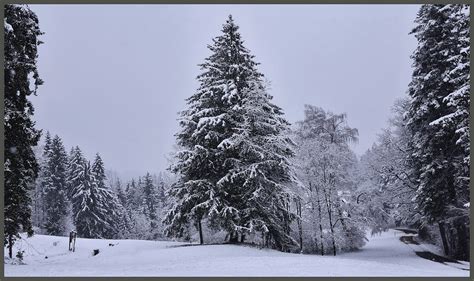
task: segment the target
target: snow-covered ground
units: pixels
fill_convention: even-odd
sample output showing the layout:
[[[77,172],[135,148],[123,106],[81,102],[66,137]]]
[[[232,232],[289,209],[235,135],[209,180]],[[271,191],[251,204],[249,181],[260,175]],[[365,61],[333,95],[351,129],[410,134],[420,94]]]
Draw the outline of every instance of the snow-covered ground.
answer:
[[[62,237],[39,235],[18,241],[17,248],[25,251],[24,265],[17,265],[5,262],[5,276],[469,276],[469,271],[457,268],[452,264],[442,264],[418,257],[411,246],[402,243],[399,239],[404,233],[393,229],[385,233],[370,238],[369,243],[360,251],[333,256],[323,256],[282,253],[273,250],[234,245],[215,245],[175,247],[184,244],[177,242],[143,241],[137,240],[111,240],[77,239],[76,252],[68,252],[68,237]],[[100,249],[100,253],[92,257],[92,249]],[[456,267],[469,268],[469,263],[464,263]],[[116,244],[109,247],[109,243]]]

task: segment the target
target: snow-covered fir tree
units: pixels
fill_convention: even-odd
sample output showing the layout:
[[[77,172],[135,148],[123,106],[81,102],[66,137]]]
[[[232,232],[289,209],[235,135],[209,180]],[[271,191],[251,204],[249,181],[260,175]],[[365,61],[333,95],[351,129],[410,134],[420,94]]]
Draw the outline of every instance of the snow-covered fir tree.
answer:
[[[31,200],[29,193],[38,174],[38,165],[32,147],[36,146],[40,137],[40,131],[34,128],[35,124],[32,119],[34,108],[28,96],[36,93],[37,87],[42,84],[37,68],[38,45],[42,43],[39,39],[41,33],[36,14],[25,5],[13,5],[9,4],[4,6],[4,104],[5,108],[4,113],[4,174],[5,178],[4,225],[4,244],[9,246],[8,256],[12,258],[12,247],[18,237],[20,231],[26,231],[29,236],[33,234],[31,222]]]
[[[417,194],[417,201],[427,223],[438,223],[443,243],[445,253],[463,259],[468,259],[469,215],[469,161],[465,161],[469,153],[468,119],[469,97],[469,31],[469,6],[457,4],[453,5],[434,5],[426,4],[421,7],[415,22],[417,26],[412,31],[418,41],[418,47],[412,55],[414,70],[408,92],[412,102],[408,112],[408,127],[411,133],[412,147],[413,171],[419,183]],[[455,242],[449,243],[450,238]]]
[[[117,231],[114,226],[115,210],[110,208],[116,200],[109,191],[102,186],[100,171],[100,161],[95,161],[92,169],[89,161],[83,161],[82,168],[74,180],[80,184],[74,188],[72,198],[74,222],[79,237],[90,238],[113,238]]]
[[[211,227],[228,231],[230,241],[237,241],[237,234],[244,235],[249,232],[262,231],[273,246],[282,249],[293,243],[285,226],[290,219],[290,215],[283,207],[286,199],[283,184],[289,181],[288,166],[285,158],[292,154],[287,144],[279,135],[288,124],[281,117],[281,110],[272,104],[263,87],[262,74],[258,72],[256,62],[248,49],[244,47],[238,28],[231,15],[223,26],[221,35],[213,39],[213,44],[208,47],[212,53],[201,66],[203,73],[198,76],[200,86],[196,94],[187,99],[189,108],[182,112],[180,123],[182,130],[177,135],[178,145],[182,148],[176,155],[177,162],[170,169],[180,177],[170,190],[170,195],[177,198],[164,220],[167,225],[166,235],[182,237],[186,231],[187,224],[191,222],[195,224],[200,234],[200,243],[203,243],[201,223],[205,218]],[[266,194],[270,199],[257,210],[251,209],[261,202]],[[272,137],[275,141],[266,147],[254,148]],[[260,151],[270,148],[274,149],[260,156]],[[241,186],[233,182],[233,178],[247,185]],[[282,174],[277,176],[271,168],[276,168]],[[251,175],[251,180],[242,180],[245,175]],[[257,190],[254,196],[247,194]],[[248,134],[243,139],[240,134]],[[260,121],[269,123],[255,124]],[[251,114],[245,119],[245,113]],[[255,104],[257,100],[263,104]],[[265,175],[270,177],[264,181]]]
[[[131,236],[130,232],[131,226],[130,217],[128,211],[128,202],[125,191],[122,187],[122,183],[119,178],[115,183],[116,187],[114,192],[118,201],[116,205],[117,212],[118,216],[118,220],[116,223],[118,232],[117,235],[118,238],[130,238]]]
[[[70,201],[73,202],[72,196],[75,189],[76,191],[81,182],[79,176],[83,169],[84,164],[86,160],[83,155],[81,150],[78,146],[71,148],[68,160],[68,164],[67,179],[68,190],[67,195]],[[73,214],[76,214],[79,210],[75,209],[73,204]]]
[[[99,234],[98,224],[104,223],[103,219],[95,214],[91,208],[95,201],[95,193],[91,192],[95,183],[90,167],[90,163],[87,161],[81,162],[82,168],[75,176],[74,180],[79,184],[75,187],[72,193],[73,215],[74,222],[79,237],[90,238],[102,237]]]
[[[106,183],[105,168],[101,156],[97,153],[91,168],[94,184],[91,192],[96,194],[96,199],[95,204],[90,208],[94,210],[97,216],[103,218],[104,223],[101,226],[101,236],[108,238],[115,238],[124,227],[123,214],[123,209],[117,196]]]
[[[159,224],[158,219],[158,200],[156,187],[151,176],[148,172],[143,179],[143,187],[144,203],[143,201],[144,209],[144,213],[150,223],[150,233],[152,233],[154,239],[158,238],[158,234],[156,231]]]
[[[238,163],[216,184],[224,193],[223,199],[228,207],[222,211],[227,228],[232,232],[235,240],[240,233],[240,242],[244,241],[245,235],[261,232],[267,245],[282,250],[288,250],[297,243],[293,240],[290,234],[290,224],[294,216],[288,209],[290,197],[287,186],[295,180],[293,175],[289,158],[294,154],[292,149],[294,144],[289,137],[289,124],[282,116],[282,110],[271,102],[272,97],[268,93],[260,74],[248,78],[247,87],[243,88],[241,105],[238,110],[243,118],[234,135],[220,143],[225,149],[237,151]]]
[[[132,178],[125,186],[124,190],[120,181],[115,182],[121,185],[116,187],[116,195],[119,202],[119,206],[122,216],[121,222],[124,225],[120,227],[122,235],[127,235],[126,238],[153,240],[160,239],[167,239],[163,235],[163,225],[161,221],[164,216],[165,209],[168,204],[164,195],[166,189],[169,184],[161,172],[158,176],[148,173],[142,177],[138,177],[138,180]]]
[[[253,75],[255,64],[247,50],[242,45],[242,41],[233,20],[230,16],[222,30],[222,35],[215,38],[209,48],[212,53],[201,66],[203,73],[198,76],[200,86],[196,94],[187,99],[189,108],[181,113],[180,124],[183,130],[176,135],[178,144],[182,149],[176,153],[177,162],[170,169],[181,176],[170,190],[170,195],[175,197],[176,201],[168,213],[165,219],[167,235],[182,237],[188,223],[193,222],[199,230],[201,243],[203,243],[201,220],[208,219],[217,227],[220,223],[219,218],[220,213],[224,208],[217,182],[227,174],[235,165],[234,161],[228,161],[236,158],[236,153],[226,149],[220,144],[225,140],[231,137],[242,119],[234,109],[241,101],[241,91],[249,75]]]
[[[125,191],[122,186],[122,183],[119,179],[116,183],[116,187],[115,188],[117,196],[120,202],[123,207],[127,207],[127,199]]]
[[[166,195],[165,195],[167,187],[167,179],[165,179],[165,174],[162,172],[161,172],[157,175],[159,176],[154,176],[154,181],[156,185],[157,189],[156,190],[157,201],[160,207],[163,208],[166,203]]]
[[[44,226],[47,234],[54,235],[61,235],[65,234],[65,229],[67,220],[68,204],[66,195],[67,191],[66,179],[67,175],[67,155],[61,139],[57,135],[52,139],[50,144],[45,146],[45,166],[42,166],[45,172],[44,183],[44,197],[43,204],[45,204],[46,218]]]

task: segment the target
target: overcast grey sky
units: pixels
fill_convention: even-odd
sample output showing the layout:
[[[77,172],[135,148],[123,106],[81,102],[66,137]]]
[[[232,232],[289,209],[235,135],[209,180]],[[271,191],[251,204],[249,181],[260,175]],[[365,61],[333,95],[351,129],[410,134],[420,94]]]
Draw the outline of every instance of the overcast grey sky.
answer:
[[[218,35],[228,15],[232,13],[247,47],[261,64],[259,68],[272,83],[271,93],[275,103],[284,109],[287,119],[292,123],[303,118],[304,104],[313,104],[336,113],[347,112],[350,126],[359,128],[360,140],[354,149],[359,156],[372,145],[381,129],[386,126],[394,100],[405,95],[411,72],[410,56],[416,46],[416,40],[409,34],[419,6],[415,5],[29,5],[39,18],[45,44],[40,46],[39,71],[45,83],[38,91],[38,96],[33,98],[37,127],[61,136],[68,150],[74,145],[79,145],[90,160],[96,152],[101,153],[107,168],[117,171],[124,178],[162,170],[168,166],[166,158],[174,143],[174,133],[178,132],[177,112],[185,108],[185,99],[194,93],[198,85],[195,78],[199,73],[199,66],[210,53],[206,46]]]

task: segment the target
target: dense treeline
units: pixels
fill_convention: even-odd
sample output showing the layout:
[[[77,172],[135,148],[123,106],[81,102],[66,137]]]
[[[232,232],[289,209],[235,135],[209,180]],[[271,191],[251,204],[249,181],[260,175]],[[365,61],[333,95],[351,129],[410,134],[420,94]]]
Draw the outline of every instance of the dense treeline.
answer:
[[[366,243],[367,229],[374,233],[398,226],[418,228],[420,239],[442,246],[446,254],[459,259],[469,260],[469,176],[470,166],[469,125],[470,88],[469,87],[469,5],[426,5],[420,8],[412,33],[419,43],[412,56],[414,71],[405,98],[396,101],[388,127],[381,132],[377,141],[363,156],[357,158],[350,145],[358,141],[358,129],[350,127],[347,114],[334,113],[313,105],[305,105],[304,119],[292,125],[284,118],[283,109],[273,103],[267,82],[252,54],[245,46],[238,28],[231,15],[209,47],[211,54],[200,66],[202,72],[198,77],[199,89],[187,99],[187,108],[180,113],[177,147],[169,171],[154,175],[149,173],[126,182],[107,172],[102,158],[97,154],[91,164],[77,145],[67,153],[60,137],[45,133],[42,148],[37,147],[41,132],[34,128],[32,103],[27,99],[41,83],[36,66],[39,30],[37,17],[25,5],[5,5],[5,243],[11,247],[20,232],[36,232],[62,236],[74,228],[84,238],[178,239],[197,240],[202,244],[214,242],[249,243],[285,251],[334,255],[360,248]]]
[[[454,4],[452,5],[422,5],[415,22],[416,26],[412,31],[418,41],[418,46],[412,56],[414,69],[407,98],[397,102],[394,109],[395,114],[390,128],[383,132],[379,141],[362,159],[370,174],[367,179],[375,184],[372,192],[378,195],[379,202],[373,206],[384,211],[380,214],[390,214],[398,225],[409,225],[419,228],[421,238],[441,245],[446,255],[465,260],[469,260],[469,224],[470,202],[469,192],[470,150],[469,142],[470,68],[469,5]],[[390,216],[379,215],[381,224],[387,226],[387,220]]]
[[[40,158],[40,172],[33,193],[33,224],[42,232],[52,235],[64,235],[75,228],[79,236],[89,238],[109,238],[116,237],[119,230],[117,226],[122,216],[120,212],[119,203],[115,195],[106,184],[104,164],[99,154],[97,154],[92,164],[83,155],[79,147],[73,147],[68,155],[59,136],[50,137],[49,131],[47,132]]]
[[[31,195],[33,199],[32,207],[33,211],[32,223],[39,233],[54,235],[66,235],[72,230],[76,230],[79,237],[90,238],[121,238],[152,239],[163,238],[163,228],[159,219],[162,215],[166,201],[164,193],[169,180],[162,173],[158,176],[147,174],[137,180],[133,179],[123,187],[119,179],[112,176],[108,179],[104,164],[99,154],[96,155],[92,164],[86,159],[78,146],[72,148],[68,155],[58,135],[51,138],[48,131],[45,137],[42,153],[38,155],[40,172]]]

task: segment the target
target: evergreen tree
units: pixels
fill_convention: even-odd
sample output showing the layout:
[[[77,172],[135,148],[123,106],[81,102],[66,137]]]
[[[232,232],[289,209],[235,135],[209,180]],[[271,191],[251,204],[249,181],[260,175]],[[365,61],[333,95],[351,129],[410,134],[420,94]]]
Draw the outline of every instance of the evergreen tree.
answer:
[[[119,224],[122,218],[122,215],[119,211],[121,210],[121,206],[116,195],[106,185],[106,178],[104,164],[99,154],[97,153],[92,166],[93,179],[95,183],[91,192],[96,194],[96,198],[95,205],[92,209],[95,207],[97,216],[102,218],[103,222],[100,231],[102,237],[109,238],[115,237],[119,231]]]
[[[470,161],[469,120],[470,98],[470,35],[469,31],[470,25],[470,9],[468,5],[455,5],[450,20],[455,27],[454,33],[457,38],[457,47],[459,51],[449,59],[456,67],[449,72],[448,76],[455,86],[455,90],[447,95],[443,100],[445,103],[453,109],[454,113],[447,115],[439,121],[455,124],[456,132],[458,137],[456,144],[460,145],[463,150],[463,160],[465,165],[459,167],[460,171],[459,177],[461,187],[462,185],[464,190],[469,183],[469,167]]]
[[[131,182],[128,182],[126,185],[125,189],[124,191],[126,200],[126,204],[124,204],[124,208],[125,206],[128,211],[130,209],[131,201]]]
[[[285,203],[283,184],[290,179],[286,157],[291,155],[287,140],[279,136],[288,124],[280,116],[282,111],[270,103],[270,98],[265,92],[262,85],[262,74],[257,71],[257,65],[248,49],[244,47],[238,28],[230,15],[222,30],[222,35],[218,36],[209,47],[212,53],[201,66],[203,73],[197,77],[201,85],[196,94],[187,99],[189,108],[181,113],[180,123],[182,130],[177,135],[178,145],[182,148],[176,155],[176,162],[170,169],[179,176],[178,181],[170,187],[169,194],[175,197],[176,201],[167,214],[164,221],[167,225],[165,231],[167,235],[181,237],[186,233],[188,222],[194,222],[200,234],[200,243],[203,243],[201,220],[207,219],[210,226],[217,229],[222,228],[229,232],[230,240],[235,241],[238,234],[262,230],[272,238],[277,248],[283,248],[291,243],[288,235],[282,230],[290,219],[289,213],[281,208]],[[245,188],[233,182],[233,175],[238,174],[241,181],[249,172],[252,176],[257,171],[263,173],[246,182]],[[253,198],[253,203],[246,202],[245,192],[256,191],[258,185],[264,186],[258,190],[262,192],[262,198]],[[256,212],[248,213],[253,207],[262,202],[265,192],[271,199]],[[275,141],[263,148],[252,149],[273,137]],[[274,149],[260,157],[261,149]],[[266,124],[255,124],[258,122],[269,122]],[[281,167],[275,164],[281,160]],[[251,219],[252,214],[256,216],[255,220]],[[272,168],[278,168],[273,173]],[[270,178],[264,180],[265,175]]]
[[[67,175],[67,179],[68,189],[67,196],[72,203],[73,199],[72,197],[75,189],[76,191],[79,185],[81,185],[81,181],[78,175],[82,172],[85,161],[86,161],[82,153],[82,152],[78,146],[72,148],[69,157]],[[77,214],[78,210],[74,208],[74,203],[73,205],[73,214]]]
[[[450,206],[451,216],[460,216],[466,219],[469,215],[469,207],[464,206],[470,201],[469,192],[470,149],[469,128],[470,88],[470,63],[469,59],[470,55],[469,12],[470,10],[469,5],[450,5],[445,8],[451,10],[449,16],[448,25],[453,27],[451,40],[455,41],[456,45],[456,51],[447,59],[453,64],[444,78],[453,85],[454,91],[448,94],[443,100],[449,108],[449,113],[432,122],[431,124],[454,128],[456,136],[456,145],[459,146],[459,154],[455,156],[453,165],[456,167],[455,184],[458,201],[457,207]],[[462,205],[464,208],[458,208]]]
[[[165,204],[166,200],[166,195],[165,197],[166,189],[166,185],[163,174],[160,171],[159,177],[157,180],[157,199],[159,203],[161,208],[163,208]]]
[[[51,137],[49,131],[47,131],[45,138],[45,143],[43,148],[43,152],[42,154],[44,162],[43,161],[44,165],[48,165],[46,163],[51,151],[51,144],[52,142]],[[47,171],[44,172],[47,173]]]
[[[101,235],[102,225],[105,224],[103,217],[96,213],[97,194],[94,192],[97,188],[97,184],[93,176],[89,162],[85,160],[82,164],[82,168],[74,179],[79,185],[75,187],[72,197],[73,201],[72,201],[74,213],[74,223],[79,237],[88,238],[103,238]]]
[[[290,223],[295,216],[288,209],[290,195],[286,187],[293,182],[294,178],[289,158],[294,155],[292,148],[294,144],[289,137],[289,123],[282,117],[283,111],[271,102],[272,97],[268,94],[265,85],[258,74],[249,79],[248,86],[243,89],[242,105],[239,112],[244,119],[232,137],[223,142],[222,145],[237,152],[239,161],[235,168],[230,170],[218,183],[219,188],[224,191],[224,199],[228,208],[223,210],[224,222],[230,227],[229,231],[235,231],[233,239],[237,239],[237,232],[241,234],[240,242],[244,241],[245,235],[258,231],[264,234],[268,245],[283,250],[288,250],[290,246],[297,244],[290,236]],[[234,216],[233,210],[237,210]]]
[[[61,139],[56,135],[52,140],[50,144],[45,146],[46,163],[45,170],[46,177],[44,179],[45,183],[44,190],[44,202],[46,209],[46,221],[44,226],[48,234],[53,235],[61,235],[65,233],[67,210],[67,200],[66,196],[67,188],[66,182],[67,172],[67,155]]]
[[[157,218],[157,210],[158,206],[156,188],[153,183],[151,175],[148,172],[144,178],[143,186],[144,202],[144,212],[150,222],[150,229],[153,234],[158,225]]]
[[[136,182],[134,178],[128,186],[128,191],[126,191],[128,203],[130,210],[137,210],[140,208],[141,204],[143,201],[143,195],[141,187],[141,179],[140,176]]]
[[[117,224],[118,236],[120,238],[130,238],[130,231],[131,225],[129,213],[127,209],[128,207],[128,202],[126,194],[122,188],[121,180],[120,182],[119,178],[116,183],[116,189],[117,205],[116,210],[117,208],[118,220]]]
[[[126,194],[122,188],[122,185],[120,180],[118,180],[116,184],[117,196],[122,206],[126,208],[128,204],[127,203],[127,198]],[[128,187],[128,184],[127,185]]]
[[[4,244],[8,246],[10,259],[13,255],[12,250],[14,242],[19,236],[19,231],[26,231],[30,237],[33,233],[31,222],[31,199],[28,193],[38,174],[38,165],[32,147],[36,146],[40,137],[40,132],[34,128],[35,123],[31,119],[34,112],[33,106],[28,98],[31,94],[35,94],[37,87],[43,83],[37,71],[36,62],[38,55],[38,45],[42,43],[38,38],[42,33],[39,28],[37,16],[25,5],[15,5],[7,4],[4,10],[4,83],[5,87],[4,91],[4,127],[5,131],[4,152],[5,199],[4,204]],[[33,90],[29,86],[33,84]]]
[[[128,222],[128,226],[130,238],[137,239],[148,239],[149,237],[150,223],[145,214],[145,208],[143,204],[144,200],[143,189],[140,176],[137,183],[134,178],[128,183],[126,187],[125,192],[127,199],[127,204],[125,209]]]
[[[95,214],[99,217],[102,218],[103,222],[100,226],[99,232],[101,237],[110,237],[108,234],[112,233],[111,225],[109,225],[109,217],[114,210],[107,209],[107,203],[102,196],[105,195],[104,192],[106,190],[106,186],[105,182],[106,180],[105,169],[104,164],[99,154],[97,153],[91,167],[92,179],[94,183],[90,192],[96,195],[96,199],[93,205],[90,206],[91,209],[95,211],[96,209],[101,210]]]
[[[113,238],[117,231],[114,227],[113,223],[115,218],[116,210],[109,207],[117,201],[110,192],[102,187],[99,161],[96,161],[93,169],[88,161],[83,163],[82,169],[74,180],[80,183],[75,189],[72,196],[73,200],[74,221],[78,235],[85,238]]]
[[[184,233],[188,222],[194,222],[200,232],[200,243],[203,243],[201,221],[207,217],[214,225],[219,225],[219,213],[224,208],[217,182],[235,166],[232,160],[236,154],[223,148],[221,143],[232,136],[242,118],[234,109],[238,106],[241,100],[241,92],[245,85],[249,75],[254,75],[254,68],[256,64],[251,59],[252,57],[244,46],[231,15],[222,30],[223,34],[212,40],[213,44],[208,47],[213,53],[200,66],[204,72],[198,76],[200,86],[196,94],[187,99],[189,108],[181,113],[180,124],[183,130],[176,135],[178,144],[183,149],[176,154],[177,162],[170,168],[173,172],[180,175],[180,179],[170,188],[170,195],[174,196],[177,200],[168,213],[165,219],[167,235],[181,237]]]
[[[105,184],[106,178],[104,164],[99,154],[97,153],[95,157],[94,161],[92,165],[92,171],[98,187],[102,189],[106,189],[106,182]]]
[[[414,165],[413,171],[419,181],[419,187],[417,193],[417,202],[428,223],[438,223],[446,254],[465,259],[469,258],[468,249],[468,236],[469,212],[462,211],[469,201],[468,175],[469,162],[465,160],[469,150],[467,129],[469,101],[469,71],[468,60],[469,54],[468,31],[467,33],[469,7],[465,5],[432,5],[426,4],[420,8],[416,21],[417,26],[412,31],[418,41],[418,46],[412,57],[414,61],[414,70],[408,93],[411,99],[411,104],[407,115],[413,150],[412,156]],[[447,234],[450,225],[454,225],[457,233],[455,249],[450,249]]]

